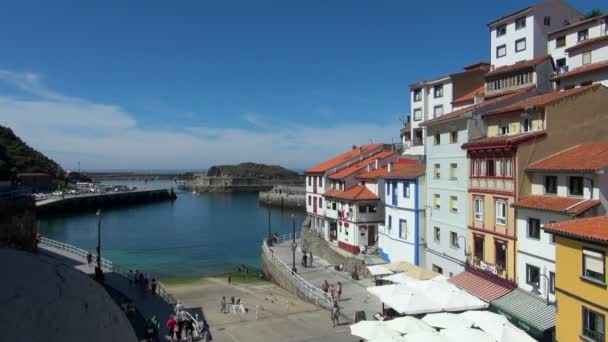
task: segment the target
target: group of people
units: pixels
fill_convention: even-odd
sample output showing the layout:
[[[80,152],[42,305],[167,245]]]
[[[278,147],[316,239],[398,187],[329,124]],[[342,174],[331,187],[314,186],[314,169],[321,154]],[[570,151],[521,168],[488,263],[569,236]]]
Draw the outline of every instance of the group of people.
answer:
[[[313,256],[312,252],[306,253],[308,252],[303,251],[302,260],[302,266],[305,268],[309,266],[313,267],[312,266],[313,264]]]
[[[329,293],[331,297],[333,302],[336,302],[341,300],[342,290],[342,284],[339,280],[335,285],[332,282],[331,286],[326,279],[322,284],[321,288],[325,293]]]
[[[148,273],[143,273],[138,270],[132,271],[134,270],[130,270],[127,274],[127,278],[130,286],[134,286],[146,291],[150,290],[153,294],[156,293],[157,285],[157,280]]]
[[[179,301],[175,304],[174,311],[174,315],[170,316],[166,323],[166,326],[169,332],[169,337],[170,341],[192,341],[194,337],[195,323],[193,318],[185,311],[182,303]],[[212,339],[209,325],[205,319],[199,327],[200,329],[199,334],[203,341],[211,341]]]

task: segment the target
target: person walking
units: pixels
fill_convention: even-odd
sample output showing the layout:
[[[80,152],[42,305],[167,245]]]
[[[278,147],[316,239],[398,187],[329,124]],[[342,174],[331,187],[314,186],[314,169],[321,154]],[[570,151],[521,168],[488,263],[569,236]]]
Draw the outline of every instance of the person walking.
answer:
[[[160,328],[160,323],[156,316],[154,314],[150,320],[153,326],[153,334],[155,341],[158,341],[158,335]]]
[[[155,294],[156,293],[157,283],[156,279],[154,278],[152,278],[151,284],[151,288],[152,294]]]
[[[229,273],[227,277],[227,282],[228,286],[231,286],[232,280],[231,276]]]
[[[175,305],[175,315],[177,316],[183,309],[183,305],[179,299]]]
[[[328,292],[329,288],[329,284],[326,279],[322,284],[321,287],[322,290],[326,293]]]
[[[332,310],[331,311],[333,327],[336,327],[336,325],[339,325],[339,319],[340,309],[337,303],[338,302],[334,302],[332,306]]]
[[[212,339],[212,337],[210,331],[210,327],[206,320],[203,320],[203,323],[201,327],[201,334],[203,341],[211,341]]]
[[[331,283],[330,288],[330,293],[332,300],[335,298],[335,293],[336,289],[333,283],[332,285]]]
[[[173,316],[170,316],[166,324],[166,326],[169,332],[169,338],[171,342],[175,341],[174,340],[174,336],[175,328],[177,326],[177,322]]]
[[[226,300],[225,296],[223,296],[221,302],[221,311],[224,315],[226,312]]]
[[[310,254],[309,257],[310,266],[312,267],[313,265],[313,256],[312,252],[308,253]]]
[[[93,260],[93,256],[90,251],[87,254],[86,258],[88,266],[91,267],[92,265]]]
[[[342,284],[339,280],[337,283],[337,301],[340,301],[341,300],[342,288]]]
[[[307,256],[306,252],[304,252],[302,258],[302,264],[305,269],[307,266]]]

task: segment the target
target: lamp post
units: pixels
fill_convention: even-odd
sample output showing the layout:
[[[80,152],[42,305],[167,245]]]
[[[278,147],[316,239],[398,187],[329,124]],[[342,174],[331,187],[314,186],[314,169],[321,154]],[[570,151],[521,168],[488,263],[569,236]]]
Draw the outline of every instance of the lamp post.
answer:
[[[462,235],[459,235],[458,238],[458,247],[463,247],[461,246],[460,245],[460,239],[461,237],[464,241],[464,249],[465,261],[465,265],[468,265],[468,260],[469,254],[467,252],[466,245],[466,237]]]
[[[548,305],[550,303],[549,298],[549,278],[547,275],[543,274],[539,274],[539,278],[544,277],[546,280],[546,301]],[[539,296],[543,294],[539,291],[540,285],[540,279],[539,282],[535,283],[531,292],[533,294]]]
[[[271,246],[272,246],[273,242],[271,230],[271,216],[270,207],[269,196],[267,193],[267,203],[266,203],[268,211],[268,245]]]
[[[297,274],[297,270],[295,260],[295,254],[297,246],[297,245],[295,237],[295,215],[296,214],[292,213],[292,245],[291,243],[292,251],[292,271]]]
[[[100,277],[102,276],[103,272],[101,264],[101,233],[100,235],[101,229],[101,225],[102,213],[101,209],[99,209],[96,214],[96,215],[98,219],[97,225],[98,231],[97,252],[97,266],[95,272],[96,276]]]

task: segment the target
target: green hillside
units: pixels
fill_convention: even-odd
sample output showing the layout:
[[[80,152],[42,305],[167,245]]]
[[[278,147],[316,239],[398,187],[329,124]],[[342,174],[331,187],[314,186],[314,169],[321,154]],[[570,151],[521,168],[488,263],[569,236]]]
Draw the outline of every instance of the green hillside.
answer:
[[[213,166],[207,170],[207,176],[223,176],[240,178],[241,177],[263,179],[298,179],[299,177],[298,173],[277,165],[270,165],[251,163],[243,163],[236,165],[225,165]]]
[[[0,179],[11,179],[16,173],[46,173],[54,177],[63,176],[64,172],[61,166],[41,153],[30,147],[26,143],[16,136],[10,128],[0,126]]]

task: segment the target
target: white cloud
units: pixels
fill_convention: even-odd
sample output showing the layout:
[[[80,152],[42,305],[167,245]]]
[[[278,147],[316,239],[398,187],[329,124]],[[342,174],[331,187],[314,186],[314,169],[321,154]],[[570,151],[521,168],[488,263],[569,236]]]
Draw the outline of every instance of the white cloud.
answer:
[[[15,87],[35,98],[24,99],[13,96],[0,96],[0,125],[11,127],[22,139],[59,162],[67,169],[74,168],[78,160],[85,169],[203,168],[215,164],[249,161],[279,164],[291,167],[307,167],[343,151],[353,144],[369,143],[370,139],[390,142],[390,137],[398,134],[399,124],[353,124],[317,127],[308,125],[271,122],[267,117],[251,112],[239,116],[252,125],[251,129],[236,128],[186,127],[178,131],[155,129],[146,129],[139,126],[133,116],[119,106],[95,103],[62,95],[47,88],[37,74],[23,74],[10,71],[0,71],[0,81]]]

